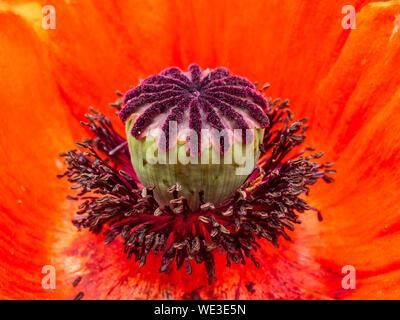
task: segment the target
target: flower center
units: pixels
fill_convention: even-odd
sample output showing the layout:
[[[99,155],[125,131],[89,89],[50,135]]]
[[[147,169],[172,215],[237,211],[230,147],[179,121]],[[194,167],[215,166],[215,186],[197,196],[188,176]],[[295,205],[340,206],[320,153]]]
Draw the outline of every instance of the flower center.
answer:
[[[321,178],[329,183],[334,180],[328,175],[335,172],[329,168],[334,164],[314,162],[322,153],[304,155],[313,148],[296,149],[305,139],[305,119],[292,123],[287,101],[268,101],[266,111],[269,123],[260,148],[262,154],[255,169],[241,186],[223,203],[216,205],[207,201],[203,192],[199,192],[200,207],[195,212],[189,209],[187,199],[181,196],[183,189],[178,183],[168,187],[168,192],[172,195],[171,206],[160,206],[154,197],[154,187],[141,187],[132,166],[126,140],[116,132],[109,120],[96,111],[88,115],[87,125],[96,137],[77,143],[79,148],[62,154],[68,166],[66,172],[58,177],[66,176],[74,189],[80,190],[69,199],[81,201],[77,217],[72,221],[78,229],[86,228],[97,234],[102,232],[106,237],[105,242],[109,243],[119,236],[124,240],[128,260],[133,256],[143,266],[150,251],[162,255],[160,272],[168,272],[174,261],[178,270],[186,263],[186,270],[190,275],[192,263],[203,264],[207,271],[209,283],[215,280],[214,256],[216,248],[226,255],[228,267],[233,263],[244,263],[248,258],[258,267],[254,252],[261,246],[260,242],[265,239],[277,247],[279,237],[290,240],[287,230],[293,230],[295,224],[300,223],[299,214],[311,208],[302,197],[310,192],[309,187]],[[151,96],[144,96],[137,91],[155,91],[154,86],[182,86],[186,80],[174,69],[170,69],[144,82],[124,96],[124,104],[121,98],[113,106],[120,110],[120,117],[125,120],[134,108],[136,99],[149,104],[156,103]],[[204,84],[203,90],[194,91],[193,96],[201,100],[206,86],[203,81],[224,86],[231,82],[244,84],[242,79],[229,77],[225,68],[219,68],[203,76],[195,66],[191,68],[191,82]],[[199,109],[206,107],[205,115],[210,115],[224,99],[221,92],[204,99]],[[137,120],[132,133],[145,129],[149,122]],[[169,98],[157,96],[163,101],[154,110],[166,110],[171,106],[164,100]],[[175,102],[179,106],[187,106],[188,102],[184,103]],[[219,103],[211,103],[217,99]]]

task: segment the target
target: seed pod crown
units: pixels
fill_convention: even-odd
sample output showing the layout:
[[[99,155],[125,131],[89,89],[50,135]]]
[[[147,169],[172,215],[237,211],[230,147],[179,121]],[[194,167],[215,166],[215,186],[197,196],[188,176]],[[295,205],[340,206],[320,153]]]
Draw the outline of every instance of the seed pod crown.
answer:
[[[199,138],[196,142],[200,145],[201,130],[205,128],[219,132],[223,131],[232,139],[218,140],[221,153],[228,150],[233,138],[232,130],[239,129],[267,128],[270,123],[265,111],[268,105],[267,100],[258,92],[253,84],[247,79],[231,74],[228,69],[222,67],[211,70],[203,70],[196,64],[191,64],[186,73],[175,67],[166,69],[159,74],[148,77],[137,86],[128,91],[123,98],[124,106],[119,115],[124,122],[131,118],[134,122],[131,131],[131,135],[136,138],[143,137],[150,128],[161,128],[165,138],[165,144],[159,146],[162,150],[167,150],[172,146],[177,137],[172,137],[168,126],[173,120],[178,126],[177,135],[181,135],[182,129],[188,128],[195,132]],[[248,135],[246,142],[251,142],[253,137]],[[223,142],[228,141],[228,146]]]

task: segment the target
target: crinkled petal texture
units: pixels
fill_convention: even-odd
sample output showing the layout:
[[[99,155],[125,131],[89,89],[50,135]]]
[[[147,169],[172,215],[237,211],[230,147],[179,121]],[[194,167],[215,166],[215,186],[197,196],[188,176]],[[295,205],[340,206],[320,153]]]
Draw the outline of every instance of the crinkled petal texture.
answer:
[[[397,248],[400,243],[400,208],[398,203],[400,147],[400,73],[400,5],[398,1],[368,3],[364,1],[218,1],[101,1],[52,1],[56,11],[56,30],[41,29],[42,2],[0,2],[0,9],[0,102],[0,149],[0,297],[8,299],[72,298],[81,290],[87,299],[177,299],[194,297],[219,299],[388,298],[400,298],[400,255]],[[303,223],[293,234],[293,242],[282,242],[279,250],[264,241],[257,255],[262,267],[235,265],[227,269],[223,256],[216,255],[216,283],[208,286],[203,268],[194,268],[192,276],[173,271],[167,275],[158,273],[160,258],[152,255],[143,268],[125,259],[120,242],[104,245],[102,236],[95,236],[85,231],[78,233],[71,224],[77,205],[65,199],[69,185],[54,177],[64,169],[57,153],[73,148],[73,142],[88,135],[78,125],[90,104],[111,115],[105,106],[115,98],[114,91],[127,89],[141,77],[146,77],[172,65],[185,68],[193,61],[205,68],[223,65],[253,81],[267,81],[273,85],[267,95],[290,99],[295,115],[310,118],[309,143],[326,152],[325,159],[335,161],[338,172],[334,185],[317,184],[308,198],[312,205],[321,209],[324,219],[320,223],[314,214],[303,214]],[[356,7],[356,29],[344,30],[341,24],[343,6],[350,4]],[[43,289],[42,284],[42,267],[50,264],[56,268],[56,289]],[[343,266],[355,266],[357,288],[348,290],[342,288]],[[79,275],[82,281],[74,288],[71,283]]]

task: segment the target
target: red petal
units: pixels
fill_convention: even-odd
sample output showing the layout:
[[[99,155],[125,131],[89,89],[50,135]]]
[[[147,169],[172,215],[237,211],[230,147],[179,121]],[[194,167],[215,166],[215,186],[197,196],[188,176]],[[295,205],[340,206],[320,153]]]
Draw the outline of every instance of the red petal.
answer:
[[[1,42],[0,70],[3,76],[0,80],[1,113],[0,198],[1,202],[0,253],[2,259],[1,298],[71,298],[81,290],[87,298],[180,298],[196,289],[202,298],[388,298],[399,298],[398,245],[399,213],[397,203],[400,123],[397,116],[399,101],[399,77],[395,71],[399,69],[399,33],[395,33],[395,17],[400,14],[399,4],[393,2],[366,5],[357,16],[357,30],[346,31],[341,28],[341,5],[334,1],[308,5],[301,2],[286,4],[232,2],[213,4],[213,14],[207,2],[132,2],[122,5],[104,1],[99,9],[89,2],[79,3],[55,2],[58,29],[46,32],[30,27],[36,22],[12,7],[19,16],[5,12],[0,12]],[[322,209],[324,221],[320,224],[314,215],[306,215],[302,226],[295,231],[293,243],[283,243],[279,250],[265,243],[257,256],[262,266],[259,270],[250,265],[225,268],[224,258],[217,255],[217,284],[206,285],[204,268],[195,267],[191,277],[175,271],[168,275],[159,275],[159,258],[151,256],[143,269],[126,259],[119,242],[104,246],[102,237],[75,231],[70,222],[75,210],[74,204],[65,200],[67,184],[54,178],[62,169],[57,154],[70,148],[73,140],[84,136],[71,116],[81,118],[88,105],[104,106],[114,98],[114,89],[125,90],[137,80],[173,64],[184,68],[193,60],[203,67],[227,66],[235,73],[272,84],[270,95],[290,98],[298,114],[313,115],[310,134],[314,145],[328,153],[326,158],[337,161],[337,182],[328,186],[319,185],[311,194],[312,204]],[[341,286],[343,264],[357,267],[357,290],[344,291]],[[55,265],[57,272],[57,290],[43,290],[41,268],[47,264]],[[84,277],[75,289],[70,285],[78,274]],[[245,288],[254,281],[254,293]]]

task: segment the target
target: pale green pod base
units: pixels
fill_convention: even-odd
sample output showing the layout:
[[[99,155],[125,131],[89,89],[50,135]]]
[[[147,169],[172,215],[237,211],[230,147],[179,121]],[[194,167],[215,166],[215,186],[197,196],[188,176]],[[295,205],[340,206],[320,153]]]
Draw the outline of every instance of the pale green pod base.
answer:
[[[192,210],[196,210],[200,207],[199,192],[203,189],[205,202],[209,202],[218,205],[228,198],[242,185],[254,168],[260,154],[259,145],[262,141],[265,129],[254,129],[254,142],[246,147],[250,155],[247,159],[247,165],[245,170],[240,154],[245,155],[246,149],[245,145],[236,142],[229,153],[222,155],[212,147],[203,151],[199,157],[186,157],[186,147],[183,143],[177,145],[166,153],[159,152],[156,142],[153,137],[145,137],[141,139],[137,139],[131,136],[130,131],[132,125],[131,121],[127,121],[126,127],[129,147],[133,167],[141,183],[146,187],[155,186],[154,193],[155,198],[161,206],[169,205],[172,196],[167,189],[177,183],[183,187],[178,196],[184,196]],[[179,159],[190,160],[187,164],[180,163]],[[212,159],[217,159],[221,159],[217,165]],[[208,164],[203,163],[208,159]]]

